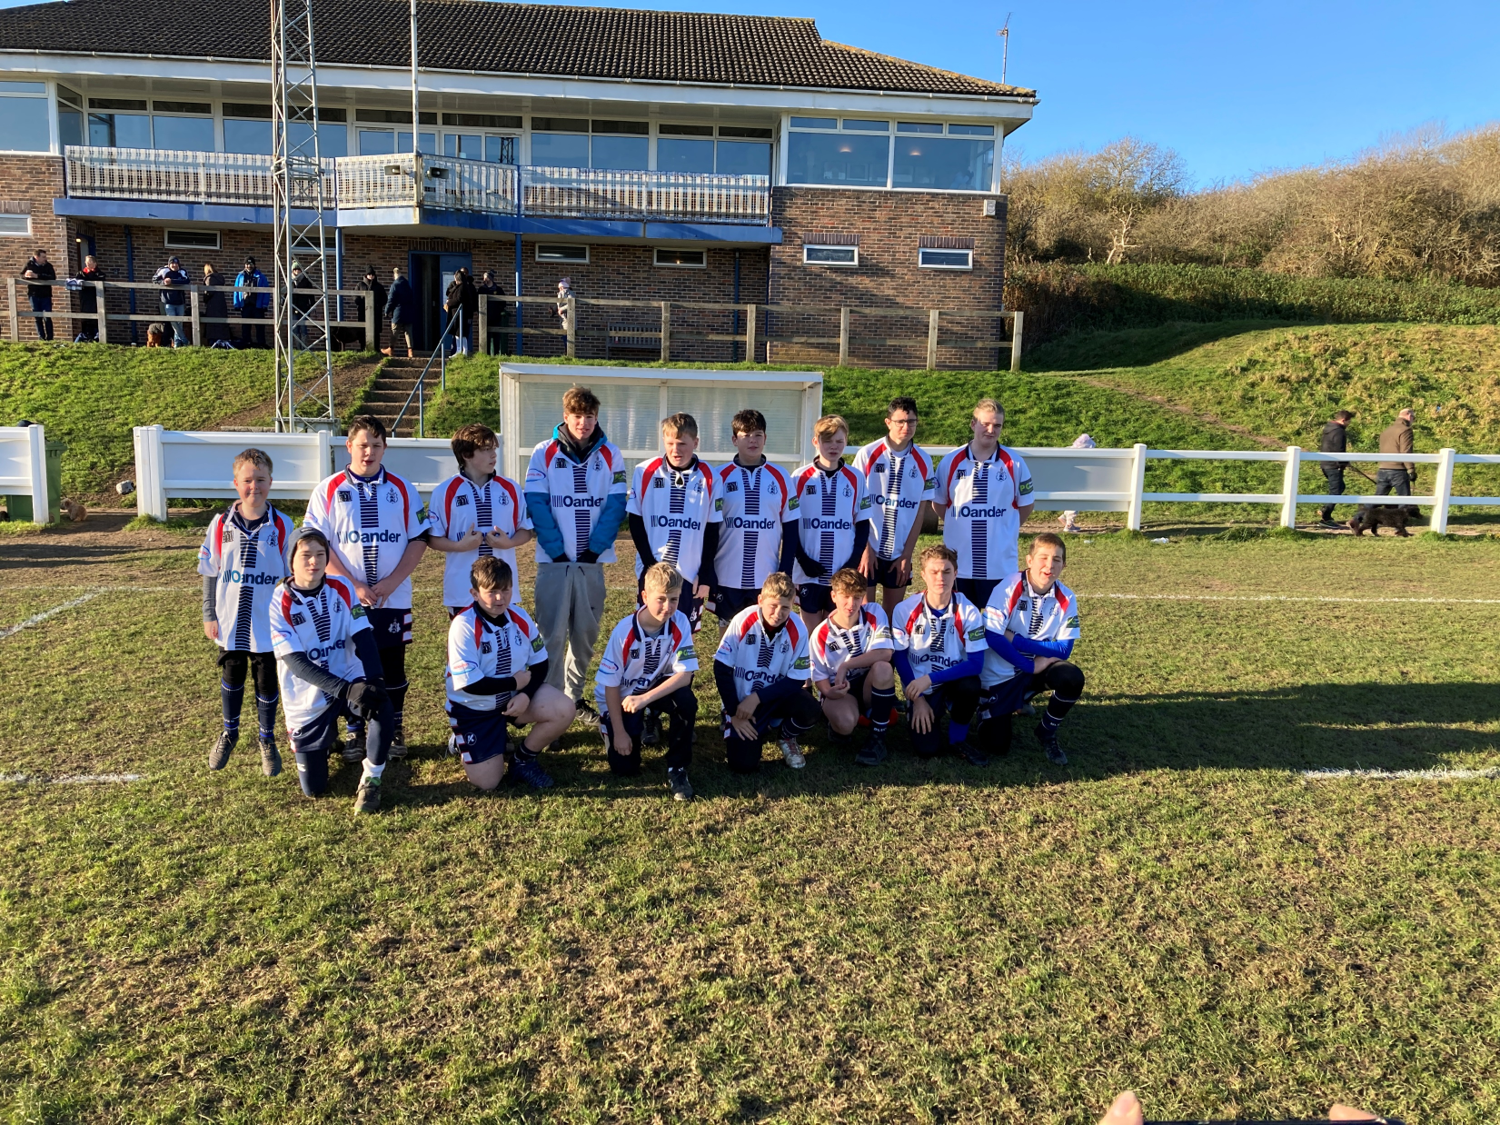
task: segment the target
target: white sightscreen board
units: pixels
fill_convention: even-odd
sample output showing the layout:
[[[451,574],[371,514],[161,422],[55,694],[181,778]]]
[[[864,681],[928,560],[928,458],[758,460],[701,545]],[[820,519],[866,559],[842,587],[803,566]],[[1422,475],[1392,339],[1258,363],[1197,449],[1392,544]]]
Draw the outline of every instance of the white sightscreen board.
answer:
[[[31,488],[31,453],[30,440],[27,427],[0,427],[0,485],[8,489],[29,493]]]
[[[196,498],[235,498],[233,482],[233,458],[246,448],[260,448],[273,459],[271,500],[307,500],[314,486],[329,473],[327,449],[314,434],[250,432],[162,432],[162,465],[164,493],[169,497]]]
[[[1025,460],[1033,481],[1033,505],[1036,510],[1127,511],[1133,482],[1133,451],[1116,449],[1081,449],[1050,447],[1016,448]],[[1120,499],[1078,500],[1063,495],[1055,499],[1049,494],[1081,493],[1117,493]],[[957,447],[949,446],[930,446],[928,450],[938,463]]]

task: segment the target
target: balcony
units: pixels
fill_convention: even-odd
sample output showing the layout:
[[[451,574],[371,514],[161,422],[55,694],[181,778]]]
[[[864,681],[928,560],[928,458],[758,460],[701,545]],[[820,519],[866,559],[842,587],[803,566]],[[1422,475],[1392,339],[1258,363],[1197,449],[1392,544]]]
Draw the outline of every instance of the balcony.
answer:
[[[502,220],[477,224],[500,230],[528,229],[527,219],[645,224],[770,226],[769,177],[521,166],[407,153],[322,160],[323,207],[338,211],[338,224],[371,225],[374,212],[393,225],[422,224],[436,212]],[[65,148],[66,194],[69,200],[99,200],[260,209],[272,208],[273,166],[269,155],[71,146]],[[310,208],[317,206],[317,181],[310,177],[294,181],[293,207]]]

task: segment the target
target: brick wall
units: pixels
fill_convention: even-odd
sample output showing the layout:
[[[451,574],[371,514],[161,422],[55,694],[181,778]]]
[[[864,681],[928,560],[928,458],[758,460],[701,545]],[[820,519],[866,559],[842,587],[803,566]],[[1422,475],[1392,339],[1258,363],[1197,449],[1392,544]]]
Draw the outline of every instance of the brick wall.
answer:
[[[63,194],[63,164],[61,158],[52,156],[0,154],[0,197],[28,208],[31,216],[31,235],[0,237],[0,250],[5,278],[19,277],[27,260],[37,248],[45,249],[60,279],[72,275],[78,260],[71,254],[73,233],[68,223],[54,214],[52,201]],[[22,340],[37,338],[24,286],[17,285],[18,326]],[[53,293],[54,308],[60,310],[69,308],[67,291],[58,286]],[[55,338],[71,339],[74,334],[65,320],[54,320]]]
[[[770,336],[838,337],[840,307],[908,307],[919,310],[909,317],[877,318],[851,315],[851,363],[870,365],[926,366],[927,308],[998,310],[1002,307],[1006,199],[999,197],[996,217],[984,216],[984,196],[925,193],[778,187],[773,189],[772,222],[783,229],[783,244],[771,248],[771,304],[825,306],[827,315],[773,314]],[[940,320],[939,366],[974,368],[995,364],[997,350],[941,346],[944,340],[987,342],[1000,339],[999,322]],[[858,236],[859,267],[855,268],[803,264],[803,244],[811,233]],[[973,271],[918,269],[918,247],[923,236],[973,242]],[[770,344],[775,361],[834,362],[838,343],[775,343]],[[887,345],[858,343],[858,337],[921,339],[918,345]]]

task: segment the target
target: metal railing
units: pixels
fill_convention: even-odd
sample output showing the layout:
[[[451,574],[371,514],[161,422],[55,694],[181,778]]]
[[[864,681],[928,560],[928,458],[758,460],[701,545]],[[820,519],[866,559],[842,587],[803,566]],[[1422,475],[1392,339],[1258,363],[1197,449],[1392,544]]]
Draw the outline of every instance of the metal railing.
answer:
[[[522,213],[602,220],[636,220],[651,218],[659,221],[769,223],[770,206],[769,177],[527,166],[522,169]]]
[[[272,159],[265,155],[198,151],[69,146],[65,147],[66,193],[73,197],[270,206],[272,195]],[[335,161],[327,158],[322,162],[325,198],[334,197]],[[315,204],[310,190],[306,199],[293,201],[308,206]]]
[[[440,364],[440,391],[446,391],[446,361],[450,341],[456,342],[455,325],[462,332],[467,327],[462,324],[462,308],[454,310],[448,319],[436,348],[430,355],[418,376],[415,384],[402,405],[389,429],[391,435],[396,436],[408,410],[415,400],[417,414],[416,437],[425,439],[425,380],[435,359]]]

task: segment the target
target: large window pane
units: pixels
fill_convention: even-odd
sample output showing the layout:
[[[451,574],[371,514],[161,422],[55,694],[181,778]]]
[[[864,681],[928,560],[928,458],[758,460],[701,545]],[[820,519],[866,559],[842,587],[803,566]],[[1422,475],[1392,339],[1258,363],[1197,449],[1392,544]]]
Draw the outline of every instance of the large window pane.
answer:
[[[15,151],[48,151],[50,147],[48,120],[48,101],[44,98],[23,98],[7,97],[0,100],[0,149]]]
[[[589,167],[589,137],[582,135],[534,133],[531,139],[531,164],[539,166],[570,167]]]
[[[994,140],[972,141],[949,138],[907,137],[898,137],[894,165],[893,187],[902,187],[987,191],[991,189],[994,154]]]
[[[340,158],[348,155],[348,131],[346,126],[322,122],[317,126],[320,158]],[[311,129],[307,122],[294,121],[289,123],[289,139],[294,146],[307,143]],[[410,134],[406,134],[409,146]]]
[[[270,155],[272,149],[272,127],[270,121],[262,120],[251,121],[226,119],[224,123],[225,151],[233,153],[260,154]]]
[[[479,135],[457,134],[444,134],[443,154],[448,157],[476,160],[484,160],[483,137]]]
[[[90,113],[89,118],[89,144],[94,146],[149,149],[151,145],[150,119],[144,115],[108,113]]]
[[[890,138],[841,134],[791,132],[788,136],[788,182],[793,183],[886,187]]]
[[[592,167],[600,169],[645,170],[648,166],[649,141],[646,136],[596,136],[592,138]]]
[[[182,117],[161,115],[155,115],[153,119],[155,139],[154,147],[158,149],[204,151],[214,151],[214,124],[211,118]]]
[[[727,175],[770,175],[771,144],[720,140],[717,149],[717,173]]]
[[[358,143],[359,155],[390,155],[395,153],[395,140],[393,132],[383,130],[362,129],[358,130]],[[410,134],[406,134],[409,140]]]
[[[489,162],[495,162],[509,164],[517,164],[516,151],[517,137],[488,135],[485,138],[485,154],[484,159]]]
[[[84,145],[84,116],[82,112],[60,109],[58,115],[59,121],[59,136],[61,145],[65,147],[72,145]]]
[[[419,144],[421,153],[428,155],[440,155],[437,146],[437,137],[435,133],[421,132]],[[397,151],[408,153],[412,151],[412,133],[407,131],[397,133]]]
[[[693,140],[681,138],[660,137],[658,141],[657,166],[660,171],[691,173],[712,173],[714,169],[714,142],[710,140]]]

